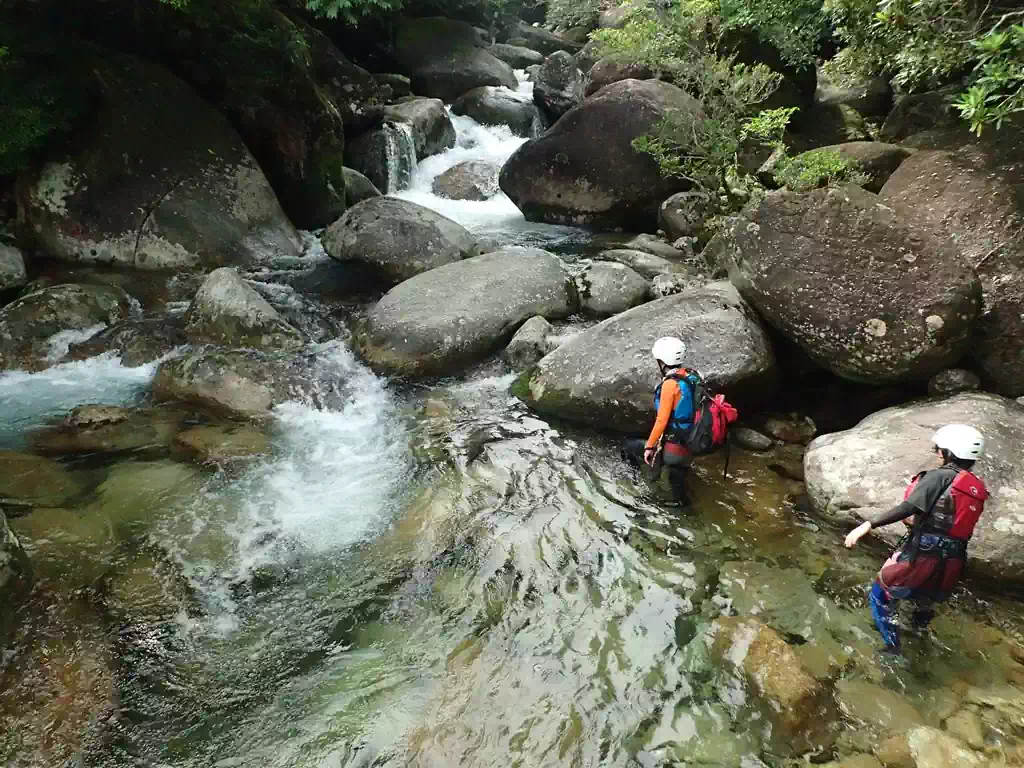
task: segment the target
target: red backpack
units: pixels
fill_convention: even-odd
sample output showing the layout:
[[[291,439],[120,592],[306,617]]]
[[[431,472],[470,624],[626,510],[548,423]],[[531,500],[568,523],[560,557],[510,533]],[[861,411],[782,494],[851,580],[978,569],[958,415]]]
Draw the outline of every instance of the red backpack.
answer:
[[[726,401],[723,394],[713,394],[706,388],[698,374],[693,384],[694,420],[687,439],[687,447],[693,456],[710,454],[724,446],[729,447],[728,436],[729,425],[738,419],[738,410]],[[724,474],[728,472],[729,457],[727,452]]]

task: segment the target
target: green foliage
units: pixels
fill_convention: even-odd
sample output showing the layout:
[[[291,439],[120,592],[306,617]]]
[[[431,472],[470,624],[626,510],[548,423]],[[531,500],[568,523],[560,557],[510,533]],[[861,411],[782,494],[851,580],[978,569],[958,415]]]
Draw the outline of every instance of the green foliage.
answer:
[[[400,10],[402,6],[402,0],[305,0],[306,7],[315,14],[331,19],[340,18],[352,23],[356,23],[362,18],[370,15],[391,13]]]
[[[777,181],[793,191],[802,192],[825,186],[843,183],[864,184],[867,180],[858,163],[834,150],[818,149],[803,153],[792,158],[782,158],[775,171],[775,177]]]
[[[701,15],[711,7],[705,2],[686,2],[672,6],[660,15],[647,5],[631,6],[625,25],[620,29],[596,30],[591,37],[597,44],[597,57],[611,56],[645,65],[653,71],[675,79],[677,75],[684,76],[690,62],[705,55],[708,45],[702,33],[708,17]]]
[[[601,10],[601,0],[548,0],[546,18],[548,22],[560,26],[570,27],[581,26],[591,26],[596,24]]]
[[[785,131],[792,117],[800,109],[797,107],[763,110],[753,117],[746,119],[743,123],[740,133],[740,140],[744,141],[749,139],[762,144],[777,148],[783,146],[782,142]]]
[[[776,47],[786,63],[797,68],[813,66],[821,41],[825,37],[827,17],[823,9],[822,0],[720,0],[720,9],[723,29],[752,29],[762,41]]]
[[[964,118],[970,122],[971,130],[980,136],[985,124],[995,124],[997,130],[1010,115],[1024,111],[1024,25],[1016,24],[1006,29],[999,29],[998,23],[987,35],[972,42],[978,57],[975,82],[961,97],[956,105]]]

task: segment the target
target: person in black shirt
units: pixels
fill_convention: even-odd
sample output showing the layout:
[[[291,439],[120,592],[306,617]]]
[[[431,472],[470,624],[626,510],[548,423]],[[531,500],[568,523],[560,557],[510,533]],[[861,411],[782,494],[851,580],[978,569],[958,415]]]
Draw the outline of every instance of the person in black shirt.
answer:
[[[934,604],[946,600],[960,578],[966,558],[967,545],[989,495],[982,481],[970,471],[984,450],[984,438],[975,428],[964,425],[948,425],[938,430],[933,437],[933,449],[941,461],[941,467],[920,473],[914,477],[904,496],[904,501],[891,510],[865,522],[848,534],[845,541],[846,548],[853,548],[861,538],[873,529],[902,521],[911,528],[905,544],[899,547],[884,564],[870,592],[869,599],[875,623],[888,651],[898,652],[900,645],[899,629],[893,615],[896,601],[907,598],[915,603],[912,625],[925,628],[935,615]]]

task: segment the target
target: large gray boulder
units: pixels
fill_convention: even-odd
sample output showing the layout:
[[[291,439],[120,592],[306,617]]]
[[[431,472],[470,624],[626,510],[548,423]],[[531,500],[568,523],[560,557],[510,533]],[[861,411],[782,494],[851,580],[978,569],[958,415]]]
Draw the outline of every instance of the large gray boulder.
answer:
[[[579,51],[582,46],[578,43],[570,41],[542,27],[529,25],[524,22],[520,22],[508,30],[508,39],[523,39],[527,47],[547,56],[559,51],[566,51],[572,53]]]
[[[385,108],[384,113],[387,118],[396,122],[411,126],[416,156],[420,160],[442,152],[456,145],[455,129],[441,100],[432,98],[414,98]]]
[[[563,115],[583,102],[585,89],[585,77],[578,68],[572,55],[564,51],[559,51],[547,57],[537,75],[533,93],[535,102],[550,120],[556,121]]]
[[[542,64],[545,58],[543,54],[530,48],[502,43],[495,43],[486,50],[515,69],[525,69],[530,66]]]
[[[601,59],[590,68],[586,81],[585,96],[591,96],[609,85],[628,79],[646,80],[654,77],[653,71],[645,64],[622,59],[612,56]]]
[[[661,376],[651,354],[652,343],[661,336],[674,335],[686,340],[688,350],[686,366],[698,369],[713,387],[724,388],[731,398],[751,400],[769,395],[773,390],[777,373],[773,348],[759,320],[729,283],[721,282],[648,303],[603,322],[571,339],[546,357],[517,383],[513,392],[538,412],[598,427],[633,433],[649,429],[653,416],[652,396]]]
[[[440,375],[453,373],[481,359],[507,342],[518,327],[535,314],[549,319],[566,317],[576,309],[574,293],[559,258],[536,248],[508,247],[497,251],[440,267],[412,278],[392,289],[368,313],[364,329],[358,339],[360,350],[374,370],[385,373],[416,375]]]
[[[367,200],[353,207],[327,230],[322,237],[324,247],[330,257],[339,261],[360,261],[378,269],[391,283],[399,283],[421,273],[474,255],[477,239],[459,224],[423,206],[397,198],[379,197]]]
[[[29,227],[42,250],[56,259],[148,269],[181,269],[252,263],[273,255],[298,256],[302,247],[297,233],[284,214],[263,172],[227,120],[170,73],[144,60],[109,53],[92,61],[99,96],[89,122],[61,149],[49,155],[46,163],[20,175],[18,182],[19,215]]]
[[[407,123],[388,120],[378,127],[364,133],[352,140],[346,153],[346,161],[358,172],[365,176],[375,189],[385,194],[389,194],[403,190],[408,186],[417,163],[415,139],[412,126]]]
[[[646,301],[649,291],[648,281],[628,266],[613,262],[596,262],[586,267],[575,279],[581,307],[585,313],[601,317],[608,317],[625,311]]]
[[[346,196],[347,206],[351,207],[367,199],[380,196],[381,192],[365,175],[354,169],[346,167],[343,170],[345,180]]]
[[[767,321],[805,350],[812,359],[843,378],[872,384],[925,378],[955,363],[966,352],[981,309],[981,284],[969,264],[964,263],[950,241],[934,235],[885,204],[876,195],[858,188],[820,189],[806,194],[776,192],[731,227],[732,250],[725,256],[731,281]]]
[[[982,280],[985,310],[970,357],[987,388],[1013,398],[1024,394],[1024,141],[1019,120],[989,133],[979,142],[964,131],[919,136],[919,142],[926,148],[905,161],[887,181],[881,192],[886,202],[907,213],[926,227],[953,240],[965,261],[976,268]]]
[[[397,25],[394,50],[397,61],[404,74],[410,76],[414,93],[451,103],[468,90],[486,85],[516,88],[517,82],[513,69],[483,47],[483,42],[476,30],[467,23],[438,17],[399,20]]]
[[[432,191],[438,196],[454,200],[484,201],[498,194],[498,176],[500,169],[497,165],[485,161],[471,160],[457,164],[437,177],[432,184]]]
[[[805,473],[808,492],[815,511],[827,520],[850,525],[892,508],[902,500],[906,485],[915,472],[935,466],[931,438],[937,428],[949,423],[967,423],[981,430],[986,439],[985,457],[976,465],[976,473],[984,480],[991,494],[970,545],[971,570],[1016,583],[1024,582],[1024,468],[1019,461],[1020,447],[1024,442],[1024,408],[1013,401],[993,394],[969,392],[941,400],[924,401],[887,409],[870,416],[848,431],[823,435],[811,443],[805,457]],[[897,542],[906,530],[903,525],[892,525],[873,532],[891,544]]]
[[[22,287],[27,284],[28,278],[23,255],[19,249],[0,243],[0,292]]]
[[[472,90],[462,95],[453,105],[452,110],[455,114],[468,116],[483,125],[504,125],[509,127],[513,134],[527,138],[537,137],[546,129],[547,123],[539,108],[530,97],[508,88],[501,87],[484,86]]]
[[[500,179],[501,188],[530,220],[553,223],[600,226],[642,230],[654,226],[659,204],[672,194],[688,187],[686,182],[661,175],[656,161],[649,155],[635,151],[632,145],[634,139],[647,133],[672,109],[696,112],[701,108],[693,98],[677,87],[660,81],[625,80],[611,85],[566,114],[544,135],[521,146],[505,164]]]
[[[715,196],[697,191],[675,193],[661,204],[658,211],[658,225],[667,235],[670,241],[675,241],[681,237],[698,237],[704,234],[706,222],[719,212],[719,204]]]
[[[672,261],[645,251],[626,248],[618,248],[600,252],[596,258],[602,261],[613,262],[624,265],[645,278],[652,279],[662,275],[668,275],[688,272],[687,267],[677,261]]]
[[[51,352],[50,341],[55,334],[70,331],[82,331],[98,326],[111,325],[128,317],[132,299],[118,287],[74,284],[65,284],[46,288],[27,294],[0,310],[0,369],[20,368],[26,370],[40,370],[48,364],[47,358]]]
[[[185,330],[189,341],[196,344],[209,343],[230,347],[275,350],[299,349],[304,343],[298,330],[285,321],[271,305],[239,276],[236,270],[226,267],[214,271],[207,278],[194,298],[187,313]]]
[[[552,350],[554,346],[552,339],[554,328],[544,317],[535,316],[524,323],[515,334],[503,352],[503,357],[507,364],[515,370],[521,370],[536,363]]]

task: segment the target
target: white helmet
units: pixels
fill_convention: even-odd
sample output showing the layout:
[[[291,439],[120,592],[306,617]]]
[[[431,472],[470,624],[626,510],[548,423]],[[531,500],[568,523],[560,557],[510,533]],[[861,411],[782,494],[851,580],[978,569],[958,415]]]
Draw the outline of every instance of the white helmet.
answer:
[[[662,337],[654,343],[652,351],[654,358],[659,361],[670,367],[677,367],[682,365],[686,352],[686,344],[681,340],[674,337]]]
[[[934,435],[932,439],[933,443],[937,448],[946,450],[959,459],[973,461],[982,457],[985,444],[983,436],[977,429],[966,425],[958,424],[952,424],[941,427]]]

